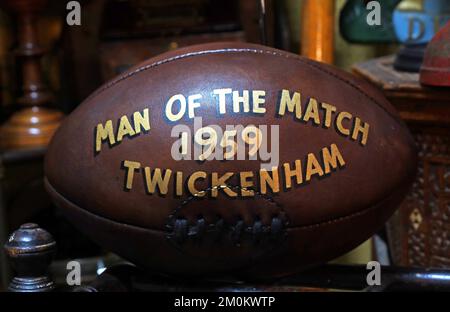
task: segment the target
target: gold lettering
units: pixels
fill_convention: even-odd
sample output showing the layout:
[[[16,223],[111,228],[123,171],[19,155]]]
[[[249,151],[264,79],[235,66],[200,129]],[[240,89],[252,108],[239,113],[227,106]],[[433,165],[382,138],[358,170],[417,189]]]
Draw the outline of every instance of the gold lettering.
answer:
[[[289,163],[285,163],[283,164],[285,176],[285,182],[286,188],[290,188],[292,187],[292,183],[291,181],[294,176],[296,177],[296,184],[301,184],[303,181],[302,174],[301,161],[299,160],[295,160],[295,167],[294,169],[290,169],[290,165]]]
[[[135,132],[132,127],[126,115],[125,115],[120,118],[120,119],[118,131],[117,136],[117,142],[121,142],[123,138],[123,137],[127,135],[131,137],[135,135]]]
[[[366,145],[369,132],[369,124],[365,122],[362,122],[360,118],[356,117],[355,120],[352,134],[352,138],[355,142],[358,138],[360,132],[362,135],[361,141],[360,142],[363,146]]]
[[[240,172],[240,178],[241,192],[241,196],[244,197],[254,196],[254,192],[253,190],[249,190],[248,188],[253,186],[253,182],[251,179],[249,182],[248,178],[252,178],[254,174],[250,171],[246,171],[244,172]]]
[[[195,186],[195,182],[200,178],[205,179],[207,176],[206,172],[202,171],[196,171],[189,177],[188,182],[188,189],[190,193],[194,196],[198,197],[202,197],[205,196],[206,192],[197,190]]]
[[[271,172],[272,172],[272,176],[270,176],[270,175],[266,169],[261,169],[260,172],[260,189],[262,194],[266,194],[267,192],[267,185],[270,187],[273,193],[278,193],[279,191],[279,183],[278,168],[274,167]]]
[[[150,167],[144,167],[144,170],[146,186],[147,192],[151,194],[154,194],[157,186],[159,189],[161,194],[163,195],[167,194],[168,190],[168,183],[169,183],[172,171],[170,169],[166,169],[164,175],[164,177],[162,177],[162,173],[160,168],[155,168],[154,172],[153,173],[153,178],[151,175],[151,171]]]
[[[218,195],[218,190],[219,188],[223,190],[228,196],[232,197],[236,197],[237,193],[233,191],[231,190],[233,189],[229,188],[226,182],[230,177],[234,175],[234,173],[230,172],[228,172],[223,175],[219,178],[218,173],[214,172],[212,174],[212,187],[211,196],[213,197],[217,197]]]
[[[139,112],[134,112],[133,116],[134,126],[135,133],[137,134],[141,133],[141,128],[143,128],[143,131],[150,131],[149,109],[147,108],[143,110],[143,115]]]
[[[322,156],[324,164],[325,171],[325,175],[331,172],[331,168],[335,170],[338,166],[338,161],[339,163],[339,167],[343,167],[345,164],[345,162],[336,144],[332,144],[331,147],[331,154],[330,151],[326,146],[322,150]]]
[[[341,112],[337,115],[336,122],[336,126],[339,132],[344,135],[348,136],[350,134],[350,130],[344,127],[342,123],[344,119],[346,119],[350,120],[352,117],[353,116],[349,113],[344,111],[345,112]]]
[[[96,148],[95,150],[97,153],[101,151],[102,140],[103,141],[107,139],[108,139],[110,145],[111,145],[115,144],[115,140],[113,128],[111,120],[107,120],[104,126],[100,123],[97,125],[96,130]]]
[[[298,92],[294,92],[294,93],[291,99],[289,90],[287,90],[283,89],[282,92],[279,107],[278,115],[283,116],[284,116],[286,109],[286,107],[289,112],[294,112],[295,110],[295,115],[297,119],[300,119],[302,114],[301,109],[301,94]]]
[[[182,196],[183,194],[183,172],[177,171],[176,174],[176,195],[178,196]]]
[[[197,101],[199,100],[203,97],[202,96],[201,94],[193,94],[195,95],[190,95],[188,98],[188,114],[189,118],[195,118],[195,109],[199,107],[200,107],[201,103]]]
[[[165,114],[168,120],[173,122],[176,121],[180,120],[184,115],[186,111],[186,98],[181,94],[176,94],[178,95],[173,95],[168,101],[165,108]],[[180,108],[178,113],[174,114],[172,110],[172,107],[176,100],[180,103]]]
[[[218,104],[219,106],[219,113],[221,114],[225,114],[226,112],[226,95],[232,93],[232,89],[230,88],[227,88],[223,89],[217,89],[213,90],[213,94],[218,96],[219,100]]]
[[[318,125],[320,124],[320,119],[318,109],[318,104],[315,98],[310,98],[304,116],[303,120],[304,122],[308,122],[312,117],[313,119],[315,124]]]
[[[265,107],[261,107],[259,106],[265,103],[265,96],[266,92],[263,90],[253,90],[252,93],[252,101],[253,105],[252,109],[253,113],[263,114],[266,112],[266,108]]]
[[[127,169],[126,178],[125,187],[127,190],[131,190],[132,188],[134,175],[134,171],[140,168],[141,164],[138,162],[131,161],[127,160],[124,160],[123,163],[123,167]]]
[[[331,124],[331,119],[332,113],[336,112],[336,110],[337,110],[335,106],[325,103],[321,103],[321,107],[325,110],[325,120],[324,124],[326,128],[330,128]]]
[[[243,90],[242,95],[242,96],[239,95],[239,91],[233,91],[232,95],[233,99],[233,111],[234,113],[238,113],[241,111],[240,108],[240,104],[242,103],[244,111],[245,112],[249,112],[250,108],[249,103],[249,91],[247,90]]]
[[[320,176],[323,176],[324,174],[323,170],[320,165],[317,159],[313,153],[309,153],[307,157],[307,165],[305,181],[309,181],[310,180],[312,175],[317,174]]]

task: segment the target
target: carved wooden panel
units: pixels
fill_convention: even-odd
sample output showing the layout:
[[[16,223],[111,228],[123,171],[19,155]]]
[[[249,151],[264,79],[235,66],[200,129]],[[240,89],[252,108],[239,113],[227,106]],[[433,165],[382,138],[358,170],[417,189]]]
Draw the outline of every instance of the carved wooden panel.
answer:
[[[406,266],[426,266],[450,268],[450,104],[450,88],[431,88],[423,87],[419,82],[419,74],[401,72],[394,70],[393,65],[394,56],[386,56],[361,63],[353,66],[353,72],[377,86],[397,109],[410,128],[415,138],[418,151],[419,161],[416,179],[409,193],[400,207],[388,223],[387,228],[391,254],[394,264]]]
[[[416,179],[410,192],[398,211],[389,222],[388,229],[391,240],[391,252],[394,263],[399,265],[414,266],[450,267],[450,131],[444,128],[439,130],[423,128],[414,130],[419,156],[419,165]]]

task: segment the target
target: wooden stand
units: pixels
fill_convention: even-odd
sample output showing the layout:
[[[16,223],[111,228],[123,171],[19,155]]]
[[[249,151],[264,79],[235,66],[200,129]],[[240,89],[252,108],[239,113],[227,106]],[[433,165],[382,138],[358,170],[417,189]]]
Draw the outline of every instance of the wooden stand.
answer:
[[[40,228],[37,224],[28,223],[23,225],[11,235],[4,247],[7,255],[17,275],[12,280],[9,286],[8,290],[12,292],[46,292],[54,290],[55,286],[49,275],[48,268],[53,259],[56,247],[56,243],[51,235],[46,231]]]
[[[45,107],[53,101],[53,96],[45,85],[42,80],[42,74],[40,61],[43,51],[39,46],[37,40],[36,24],[37,14],[46,4],[47,0],[7,0],[6,3],[12,10],[18,14],[19,38],[19,46],[16,52],[17,56],[21,58],[23,81],[23,96],[16,101],[23,107],[13,115],[0,129],[0,148],[5,149],[32,148],[46,146],[60,122],[63,116],[61,112],[50,108]]]
[[[85,275],[86,267],[82,266],[81,275],[81,285],[77,286],[67,285],[67,276],[66,263],[59,283],[51,278],[49,272],[49,266],[55,264],[52,260],[56,247],[56,243],[50,234],[35,224],[28,223],[23,225],[11,235],[5,248],[8,259],[15,269],[16,275],[10,283],[8,290],[15,292],[70,291],[79,292],[190,292],[194,291],[207,292],[232,292],[236,293],[252,291],[257,292],[297,292],[360,291],[369,292],[392,291],[450,291],[450,270],[436,269],[416,269],[387,266],[381,267],[382,277],[382,285],[367,286],[367,270],[366,265],[343,265],[329,264],[309,269],[296,274],[273,280],[247,280],[231,276],[225,276],[186,278],[154,272],[145,272],[128,262],[120,261],[112,265],[107,265],[105,271],[88,283]]]
[[[395,265],[450,268],[450,104],[450,88],[429,88],[420,85],[418,73],[399,72],[393,69],[394,57],[383,57],[355,65],[353,69],[355,73],[368,80],[381,89],[384,94],[396,108],[409,127],[416,141],[419,159],[417,176],[410,192],[403,203],[388,224],[388,236],[392,255]]]

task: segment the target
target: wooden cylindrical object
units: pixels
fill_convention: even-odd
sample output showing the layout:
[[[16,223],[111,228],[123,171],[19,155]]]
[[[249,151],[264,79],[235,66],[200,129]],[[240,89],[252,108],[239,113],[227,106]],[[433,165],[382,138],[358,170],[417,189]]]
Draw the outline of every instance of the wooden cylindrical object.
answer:
[[[301,53],[302,55],[315,60],[331,64],[334,60],[334,20],[335,0],[303,0],[301,19]]]

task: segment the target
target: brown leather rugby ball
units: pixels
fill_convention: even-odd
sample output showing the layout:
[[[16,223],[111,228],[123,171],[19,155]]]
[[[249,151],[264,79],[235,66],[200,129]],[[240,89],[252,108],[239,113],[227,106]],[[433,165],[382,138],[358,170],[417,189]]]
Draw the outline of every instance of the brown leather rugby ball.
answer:
[[[53,199],[71,222],[98,244],[149,270],[174,274],[201,275],[232,273],[253,276],[279,276],[330,260],[352,249],[375,233],[387,220],[402,200],[415,175],[416,159],[413,139],[394,109],[375,88],[343,71],[296,55],[263,46],[241,43],[211,43],[172,51],[146,61],[102,86],[88,98],[65,120],[51,142],[45,161],[46,186]]]

